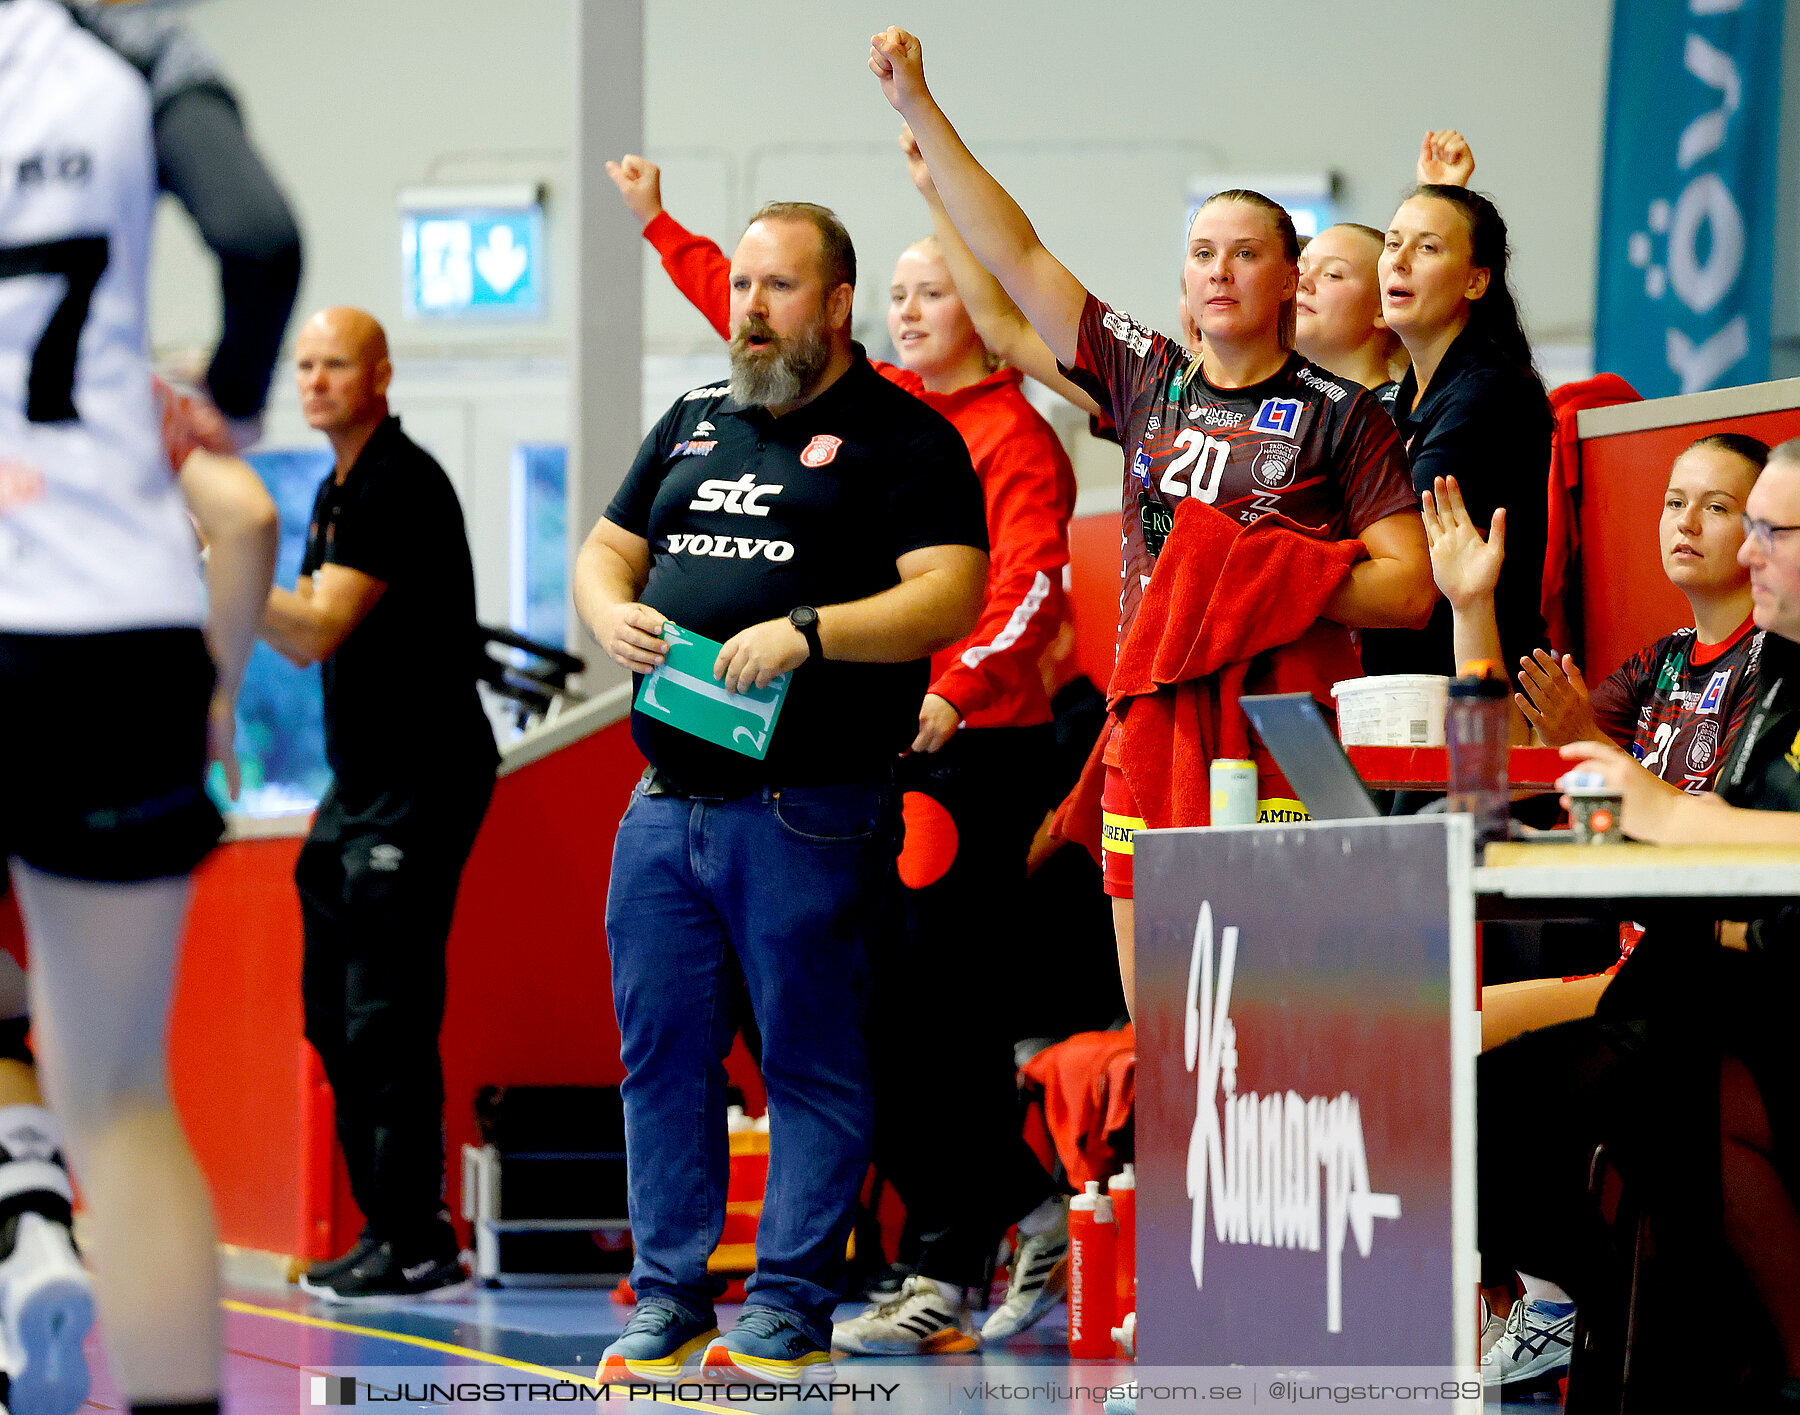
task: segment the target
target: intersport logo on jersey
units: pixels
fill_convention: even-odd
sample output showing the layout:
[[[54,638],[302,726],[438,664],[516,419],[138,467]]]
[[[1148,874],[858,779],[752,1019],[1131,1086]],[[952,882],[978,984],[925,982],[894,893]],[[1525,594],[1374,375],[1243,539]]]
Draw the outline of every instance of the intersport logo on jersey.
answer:
[[[1373,1251],[1375,1219],[1400,1219],[1400,1196],[1372,1191],[1358,1099],[1346,1090],[1333,1097],[1237,1092],[1237,1033],[1229,1011],[1240,934],[1236,925],[1223,928],[1216,978],[1214,970],[1214,919],[1209,900],[1199,910],[1187,981],[1184,1029],[1185,1067],[1198,1075],[1196,1118],[1187,1155],[1186,1191],[1193,1204],[1189,1257],[1197,1291],[1203,1289],[1209,1201],[1213,1241],[1225,1244],[1324,1251],[1328,1333],[1342,1331],[1342,1267],[1350,1237],[1365,1259]]]

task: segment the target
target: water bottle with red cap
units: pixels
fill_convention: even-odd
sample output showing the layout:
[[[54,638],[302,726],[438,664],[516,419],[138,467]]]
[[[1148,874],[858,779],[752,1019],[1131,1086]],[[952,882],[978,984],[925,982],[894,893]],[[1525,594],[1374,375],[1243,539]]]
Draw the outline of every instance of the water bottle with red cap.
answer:
[[[1490,660],[1473,660],[1463,665],[1463,671],[1449,686],[1445,737],[1448,757],[1448,810],[1473,815],[1477,850],[1489,842],[1507,840],[1510,830],[1510,796],[1506,774],[1512,726],[1509,682]]]

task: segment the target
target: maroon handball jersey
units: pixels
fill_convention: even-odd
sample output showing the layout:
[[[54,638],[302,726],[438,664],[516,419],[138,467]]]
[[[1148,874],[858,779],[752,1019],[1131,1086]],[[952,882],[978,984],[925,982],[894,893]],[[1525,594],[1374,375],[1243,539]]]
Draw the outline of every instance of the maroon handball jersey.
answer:
[[[1748,619],[1724,645],[1700,646],[1694,627],[1683,628],[1642,649],[1591,692],[1591,705],[1598,723],[1617,743],[1628,748],[1644,767],[1672,785],[1697,796],[1711,791],[1719,768],[1731,750],[1759,694],[1764,635]]]
[[[1110,412],[1127,459],[1123,493],[1123,577],[1119,634],[1128,632],[1181,498],[1196,496],[1246,524],[1271,511],[1344,540],[1387,516],[1419,509],[1406,457],[1391,419],[1367,390],[1319,370],[1295,353],[1271,379],[1240,389],[1218,389],[1206,381],[1183,346],[1089,296],[1081,317],[1076,364],[1064,372]]]

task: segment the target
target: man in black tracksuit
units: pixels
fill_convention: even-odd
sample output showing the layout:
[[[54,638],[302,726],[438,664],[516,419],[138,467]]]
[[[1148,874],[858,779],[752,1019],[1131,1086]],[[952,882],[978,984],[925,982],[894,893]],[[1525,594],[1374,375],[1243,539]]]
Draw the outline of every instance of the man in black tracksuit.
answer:
[[[367,1228],[349,1254],[309,1270],[301,1287],[331,1302],[425,1295],[463,1284],[454,1233],[443,1214],[443,1087],[438,1042],[445,1002],[445,950],[460,876],[492,793],[497,753],[475,686],[479,647],[472,564],[458,499],[445,473],[387,411],[390,370],[382,328],[362,310],[327,309],[310,318],[296,341],[296,365],[303,414],[332,444],[337,462],[316,496],[298,585],[272,590],[262,635],[295,663],[322,663],[327,756],[335,775],[295,870],[304,923],[303,994],[306,1030],[334,1089],[338,1138]]]

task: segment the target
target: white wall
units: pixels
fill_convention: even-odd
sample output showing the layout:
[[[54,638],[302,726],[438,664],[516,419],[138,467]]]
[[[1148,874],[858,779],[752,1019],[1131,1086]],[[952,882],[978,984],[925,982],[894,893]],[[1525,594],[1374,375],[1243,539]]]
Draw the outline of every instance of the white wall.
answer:
[[[647,7],[647,143],[666,168],[665,196],[672,212],[728,244],[759,201],[791,197],[825,201],[846,218],[864,267],[858,321],[880,343],[880,299],[893,258],[927,225],[892,145],[899,124],[865,66],[869,35],[897,21],[921,36],[932,87],[974,151],[1018,197],[1050,247],[1098,294],[1154,322],[1172,325],[1186,178],[1198,172],[1341,171],[1349,216],[1385,228],[1426,127],[1457,126],[1470,137],[1478,159],[1477,186],[1492,193],[1511,226],[1519,288],[1536,339],[1585,341],[1590,327],[1610,0],[1390,0],[1380,5],[1308,0],[1253,4],[1157,0],[907,0],[786,0],[749,7],[706,0],[653,0]],[[711,337],[651,266],[646,334],[660,350]]]
[[[897,124],[864,64],[873,30],[899,19],[922,36],[933,86],[973,147],[1017,194],[1053,249],[1098,292],[1152,320],[1171,319],[1183,196],[1188,176],[1214,168],[1240,172],[1335,170],[1345,174],[1348,215],[1384,226],[1426,126],[1460,126],[1478,153],[1477,185],[1495,195],[1512,228],[1518,283],[1536,337],[1584,340],[1590,325],[1610,0],[1391,0],[1379,6],[1312,0],[1247,5],[1168,0],[908,0],[648,1],[646,146],[665,165],[671,210],[728,245],[755,204],[779,196],[825,200],[847,217],[866,271],[858,318],[879,340],[879,296],[895,254],[926,225],[892,147]],[[193,27],[219,51],[246,101],[255,133],[299,209],[308,240],[302,308],[338,301],[364,304],[389,324],[401,351],[563,353],[568,333],[569,167],[574,108],[573,23],[575,0],[320,0],[301,7],[260,0],[210,0],[188,12]],[[551,314],[539,323],[445,326],[401,321],[396,191],[410,183],[540,180],[549,185]],[[206,342],[217,319],[212,271],[178,215],[159,237],[154,328],[159,347]],[[654,352],[700,350],[713,337],[648,263],[646,341]]]
[[[566,275],[572,248],[566,185],[573,135],[575,68],[571,45],[575,0],[310,0],[302,5],[256,0],[209,0],[185,12],[189,24],[217,52],[248,113],[251,132],[284,186],[303,226],[306,268],[298,310],[339,303],[365,306],[388,327],[398,351],[562,353],[571,324]],[[549,316],[542,321],[448,325],[403,320],[397,193],[410,184],[538,181],[548,184]],[[217,328],[216,274],[183,213],[165,200],[153,279],[153,331],[159,349],[209,344]]]

